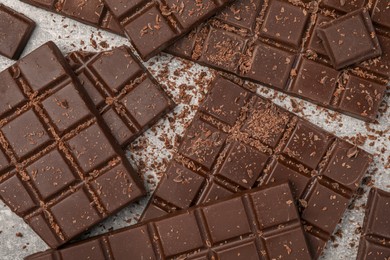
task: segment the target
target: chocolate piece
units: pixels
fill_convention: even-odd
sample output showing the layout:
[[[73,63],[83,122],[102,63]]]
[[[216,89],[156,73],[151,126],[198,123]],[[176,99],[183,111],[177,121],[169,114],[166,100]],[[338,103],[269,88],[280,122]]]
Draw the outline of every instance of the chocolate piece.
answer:
[[[187,33],[200,23],[206,20],[233,0],[186,0],[182,1],[174,0],[169,0],[162,2],[147,0],[104,0],[106,5],[117,19],[122,27],[124,31],[141,57],[146,60],[157,54],[177,40],[180,37]]]
[[[133,259],[235,259],[239,260],[256,259],[310,259],[310,257],[291,191],[288,183],[274,185],[241,193],[224,200],[196,207],[189,210],[119,230],[68,246],[59,250],[52,250],[30,256],[25,260],[56,259],[60,255],[62,260],[73,259],[129,259],[129,255]]]
[[[320,6],[323,7],[333,10],[341,12],[349,12],[354,11],[360,8],[364,7],[365,3],[366,5],[366,0],[355,0],[351,1],[345,0],[324,0],[320,2]]]
[[[380,56],[382,53],[376,33],[367,9],[364,8],[359,10],[349,13],[321,26],[317,30],[318,35],[335,69],[339,70],[345,67],[356,64],[366,60]]]
[[[101,29],[123,36],[124,34],[118,23],[111,13],[102,2],[102,0],[74,1],[76,0],[21,0],[21,1],[34,6],[56,13],[60,14],[78,21],[95,27]]]
[[[319,27],[346,13],[341,10],[354,10],[363,7],[366,1],[347,1],[342,6],[339,0],[325,0],[319,2],[319,8],[313,8],[313,1],[290,1],[276,0],[262,1],[238,0],[230,6],[224,9],[218,15],[204,23],[185,37],[179,40],[166,50],[167,52],[238,76],[259,83],[354,117],[371,122],[375,121],[390,78],[390,25],[384,17],[390,16],[390,9],[385,7],[389,2],[385,0],[377,0],[371,5],[367,5],[370,9],[377,36],[383,53],[381,57],[372,59],[351,68],[339,71],[334,69],[317,33]]]
[[[0,105],[0,197],[18,216],[22,217],[49,246],[54,248],[70,240],[94,225],[145,194],[139,177],[132,168],[124,153],[110,133],[92,102],[77,80],[70,67],[54,43],[48,42],[0,74],[2,101]]]
[[[377,0],[373,3],[372,10],[372,19],[376,26],[378,28],[388,32],[390,31],[390,23],[388,15],[389,15],[389,2],[386,0]]]
[[[78,52],[74,52],[68,55],[68,60],[76,73],[80,81],[93,101],[114,136],[122,147],[126,147],[130,143],[167,113],[172,110],[175,105],[161,87],[140,62],[131,52],[129,48],[123,46],[110,51],[98,53]]]
[[[389,220],[390,212],[390,193],[376,188],[371,188],[367,203],[367,207],[364,220],[363,229],[361,236],[357,260],[371,260],[388,259],[390,256],[390,218]]]
[[[370,155],[363,151],[312,124],[277,106],[271,102],[224,78],[219,77],[212,82],[212,87],[191,124],[184,135],[182,142],[162,178],[142,218],[148,220],[179,209],[183,209],[209,201],[223,198],[233,193],[268,183],[290,180],[296,200],[306,204],[301,209],[301,217],[306,229],[306,235],[314,258],[318,257],[348,205],[371,161]]]
[[[24,15],[15,11],[8,7],[0,3],[0,54],[8,58],[13,59],[18,59],[23,51],[35,27],[35,22]]]

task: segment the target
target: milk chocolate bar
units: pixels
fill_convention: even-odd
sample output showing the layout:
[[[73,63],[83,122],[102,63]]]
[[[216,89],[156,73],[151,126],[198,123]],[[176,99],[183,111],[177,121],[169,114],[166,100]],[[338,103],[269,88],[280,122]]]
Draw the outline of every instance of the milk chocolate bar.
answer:
[[[372,122],[376,120],[390,77],[390,26],[388,20],[390,13],[387,0],[376,0],[369,10],[382,51],[382,56],[343,70],[334,69],[321,40],[318,36],[318,28],[351,10],[355,10],[365,6],[365,1],[346,1],[343,6],[339,0],[332,0],[318,2],[312,1],[298,1],[276,0],[263,1],[237,0],[231,7],[227,7],[214,17],[168,48],[167,52],[244,78],[307,100],[320,105],[363,120]]]
[[[81,83],[86,90],[108,126],[111,132],[121,146],[125,147],[137,138],[142,133],[174,108],[175,104],[137,58],[134,56],[129,48],[124,46],[108,51],[99,53],[81,52],[73,52],[68,55],[68,61],[77,75]]]
[[[110,259],[189,259],[193,260],[224,259],[246,260],[275,259],[311,259],[308,250],[297,210],[293,202],[293,198],[288,183],[247,191],[224,200],[201,206],[185,211],[122,229],[75,244],[69,245],[59,250],[52,250],[30,256],[25,260],[86,259],[93,259],[97,260]]]
[[[270,101],[259,96],[242,86],[222,77],[218,77],[213,82],[210,90],[191,124],[187,129],[177,152],[169,163],[166,171],[154,193],[150,202],[141,219],[146,220],[152,219],[180,209],[184,209],[207,202],[223,198],[231,194],[269,183],[281,181],[290,181],[295,199],[299,206],[301,218],[313,257],[318,258],[357,189],[371,161],[371,156],[364,151],[277,106]]]
[[[101,29],[123,36],[124,34],[118,23],[112,15],[110,11],[106,8],[102,0],[74,1],[75,0],[21,0],[21,1],[34,6],[56,13],[60,14],[78,21],[95,27]]]
[[[0,54],[8,58],[13,59],[18,59],[23,51],[28,42],[35,27],[35,22],[29,18],[22,14],[17,12],[6,6],[0,3]]]
[[[363,227],[357,259],[362,260],[388,259],[390,256],[390,222],[389,218],[390,214],[390,193],[377,188],[372,188],[369,195]]]
[[[165,1],[145,0],[104,0],[105,3],[120,24],[123,30],[141,57],[146,60],[157,54],[177,40],[180,37],[184,35],[227,5],[233,0],[172,0]]]
[[[55,248],[63,244],[145,194],[145,190],[139,177],[131,166],[122,150],[101,118],[92,101],[79,83],[75,75],[57,47],[52,42],[48,42],[25,57],[11,67],[0,73],[0,91],[2,95],[0,106],[0,198],[38,234],[50,247]]]

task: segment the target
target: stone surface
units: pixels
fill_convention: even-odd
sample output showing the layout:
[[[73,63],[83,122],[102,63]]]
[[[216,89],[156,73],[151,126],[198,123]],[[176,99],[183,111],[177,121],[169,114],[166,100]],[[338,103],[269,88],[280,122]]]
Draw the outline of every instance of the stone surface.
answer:
[[[183,129],[194,114],[199,100],[203,97],[211,78],[215,76],[213,70],[167,55],[163,54],[152,59],[145,64],[163,85],[167,91],[173,95],[174,101],[179,104],[175,111],[148,131],[138,138],[137,142],[128,148],[128,155],[133,165],[139,169],[143,176],[149,191],[153,191],[165,167],[164,161],[171,156],[177,143],[177,137],[182,135]],[[303,117],[340,137],[356,139],[358,135],[367,136],[374,140],[368,139],[362,147],[375,155],[373,164],[369,171],[373,176],[375,186],[390,191],[390,120],[389,97],[387,97],[379,119],[379,124],[367,124],[351,117],[341,115],[280,93],[276,95],[274,91],[259,86],[259,93],[264,96],[269,97],[278,104],[290,110],[297,111],[293,107],[304,105],[304,109],[298,109],[297,114]],[[85,48],[89,51],[103,50],[107,43],[112,47],[129,43],[126,39],[112,34],[97,30],[91,27],[27,5],[15,0],[0,0],[0,3],[7,5],[29,16],[37,23],[37,27],[22,56],[50,40],[54,41],[64,53]],[[0,260],[19,260],[28,255],[48,248],[45,244],[22,220],[12,213],[10,209],[0,202]],[[365,193],[363,197],[357,200],[353,209],[347,211],[340,225],[342,236],[335,236],[335,242],[330,242],[322,259],[355,259],[360,235],[355,233],[356,229],[362,225],[364,210],[361,206],[365,203],[368,187],[364,186]],[[83,237],[99,234],[111,228],[115,229],[135,223],[146,203],[147,198],[140,201],[139,205],[126,208],[115,216],[110,218],[87,233]],[[15,62],[0,56],[0,72]],[[149,149],[141,149],[139,145],[147,145]],[[93,41],[96,41],[97,49],[93,48]],[[168,118],[175,121],[170,124]],[[179,92],[184,96],[180,99]],[[180,70],[186,68],[185,72]]]

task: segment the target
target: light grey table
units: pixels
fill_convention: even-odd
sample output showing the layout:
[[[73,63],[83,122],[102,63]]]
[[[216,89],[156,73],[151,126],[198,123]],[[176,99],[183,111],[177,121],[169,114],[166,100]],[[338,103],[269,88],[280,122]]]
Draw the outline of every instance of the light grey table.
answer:
[[[168,55],[162,54],[145,64],[173,97],[179,105],[168,117],[175,118],[175,124],[169,124],[167,118],[161,121],[137,140],[128,150],[129,159],[144,177],[145,183],[150,191],[154,190],[159,177],[165,168],[165,161],[170,158],[176,144],[177,137],[183,133],[183,129],[193,116],[199,101],[203,96],[214,74],[212,70],[192,63],[186,62]],[[375,186],[385,189],[390,191],[390,109],[383,113],[378,124],[372,124],[368,125],[358,120],[318,107],[307,102],[278,93],[259,86],[259,94],[270,98],[278,104],[292,111],[292,102],[300,104],[305,108],[296,113],[340,137],[352,137],[372,135],[375,140],[367,140],[362,147],[375,155],[375,159],[369,173],[374,173],[373,178]],[[129,43],[126,39],[96,29],[63,17],[30,6],[15,0],[0,0],[0,2],[25,14],[37,22],[37,27],[23,55],[28,53],[47,41],[54,41],[64,53],[75,50],[83,49],[95,52],[90,43],[93,38],[97,43],[106,42],[112,47]],[[16,260],[38,251],[48,249],[45,244],[21,219],[11,212],[9,208],[0,201],[0,260]],[[342,236],[337,236],[335,241],[329,243],[322,259],[355,259],[360,234],[355,233],[356,229],[361,226],[364,213],[362,206],[366,200],[366,193],[362,198],[357,200],[354,209],[347,211],[339,227]],[[146,204],[147,197],[135,205],[128,207],[91,230],[85,237],[136,223],[137,218]],[[13,64],[11,60],[0,56],[0,71]],[[189,97],[188,99],[179,99],[179,89]],[[382,135],[376,134],[375,130],[383,131]],[[147,146],[147,149],[141,149],[140,145]],[[161,140],[161,136],[166,137],[167,141]],[[390,105],[387,97],[386,106]],[[332,114],[336,119],[330,119]],[[22,237],[16,235],[19,231]],[[98,45],[99,51],[103,49]]]

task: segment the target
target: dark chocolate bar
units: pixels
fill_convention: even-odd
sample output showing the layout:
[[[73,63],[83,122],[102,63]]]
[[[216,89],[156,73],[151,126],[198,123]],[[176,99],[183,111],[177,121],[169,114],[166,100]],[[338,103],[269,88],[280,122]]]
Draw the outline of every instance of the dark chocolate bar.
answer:
[[[78,21],[95,27],[101,29],[123,36],[124,34],[118,23],[112,15],[110,11],[106,8],[102,0],[89,0],[85,1],[65,0],[21,0],[21,1],[34,6],[56,13],[60,14]]]
[[[68,55],[68,60],[79,79],[93,101],[114,136],[122,147],[126,147],[130,143],[157,121],[174,108],[175,104],[168,96],[157,82],[144,67],[138,59],[133,56],[129,48],[122,46],[113,50],[99,53],[78,52],[74,52]]]
[[[168,48],[166,52],[221,70],[235,74],[241,77],[287,93],[340,112],[370,122],[375,121],[390,78],[390,25],[386,17],[390,17],[390,11],[387,0],[376,0],[370,10],[372,18],[383,54],[380,58],[373,59],[357,66],[338,71],[333,68],[318,35],[318,27],[342,15],[347,11],[363,7],[366,1],[347,1],[342,6],[339,0],[320,1],[319,7],[313,8],[317,3],[312,1],[305,3],[299,1],[275,0],[263,1],[237,0],[232,6],[224,9],[217,15]]]
[[[29,18],[22,14],[17,12],[6,6],[0,3],[0,54],[8,58],[13,59],[18,59],[23,51],[34,30],[35,26],[35,22]]]
[[[266,187],[238,194],[230,198],[209,204],[196,207],[189,210],[119,230],[57,250],[52,250],[27,257],[26,260],[83,259],[101,260],[106,259],[159,259],[163,260],[168,259],[209,260],[207,259],[236,260],[284,259],[311,259],[308,250],[297,210],[293,202],[293,198],[289,185],[287,183],[274,186]]]
[[[390,193],[376,188],[372,188],[369,195],[364,221],[357,259],[360,260],[372,260],[389,259],[390,257]]]
[[[212,82],[212,87],[184,136],[176,154],[168,165],[167,169],[141,219],[147,220],[164,215],[170,212],[226,197],[233,193],[270,183],[287,180],[291,182],[293,193],[300,206],[300,213],[313,258],[318,257],[342,216],[359,185],[371,161],[371,156],[364,151],[302,119],[224,77],[219,77]]]
[[[131,166],[122,150],[103,121],[91,100],[79,83],[75,75],[54,43],[48,42],[22,59],[11,67],[0,73],[2,100],[0,104],[0,197],[16,214],[24,219],[31,227],[49,246],[54,248],[70,240],[94,225],[145,194],[144,188],[139,177]]]
[[[165,1],[145,0],[104,0],[105,3],[120,24],[126,34],[141,57],[146,60],[157,54],[173,43],[179,38],[216,13],[228,4],[233,0],[169,0]]]
[[[326,51],[327,55],[330,59],[332,64],[335,69],[339,70],[348,66],[354,65],[367,60],[381,56],[382,52],[368,10],[364,8],[362,8],[324,24],[320,26],[317,33],[322,42],[322,44]]]

